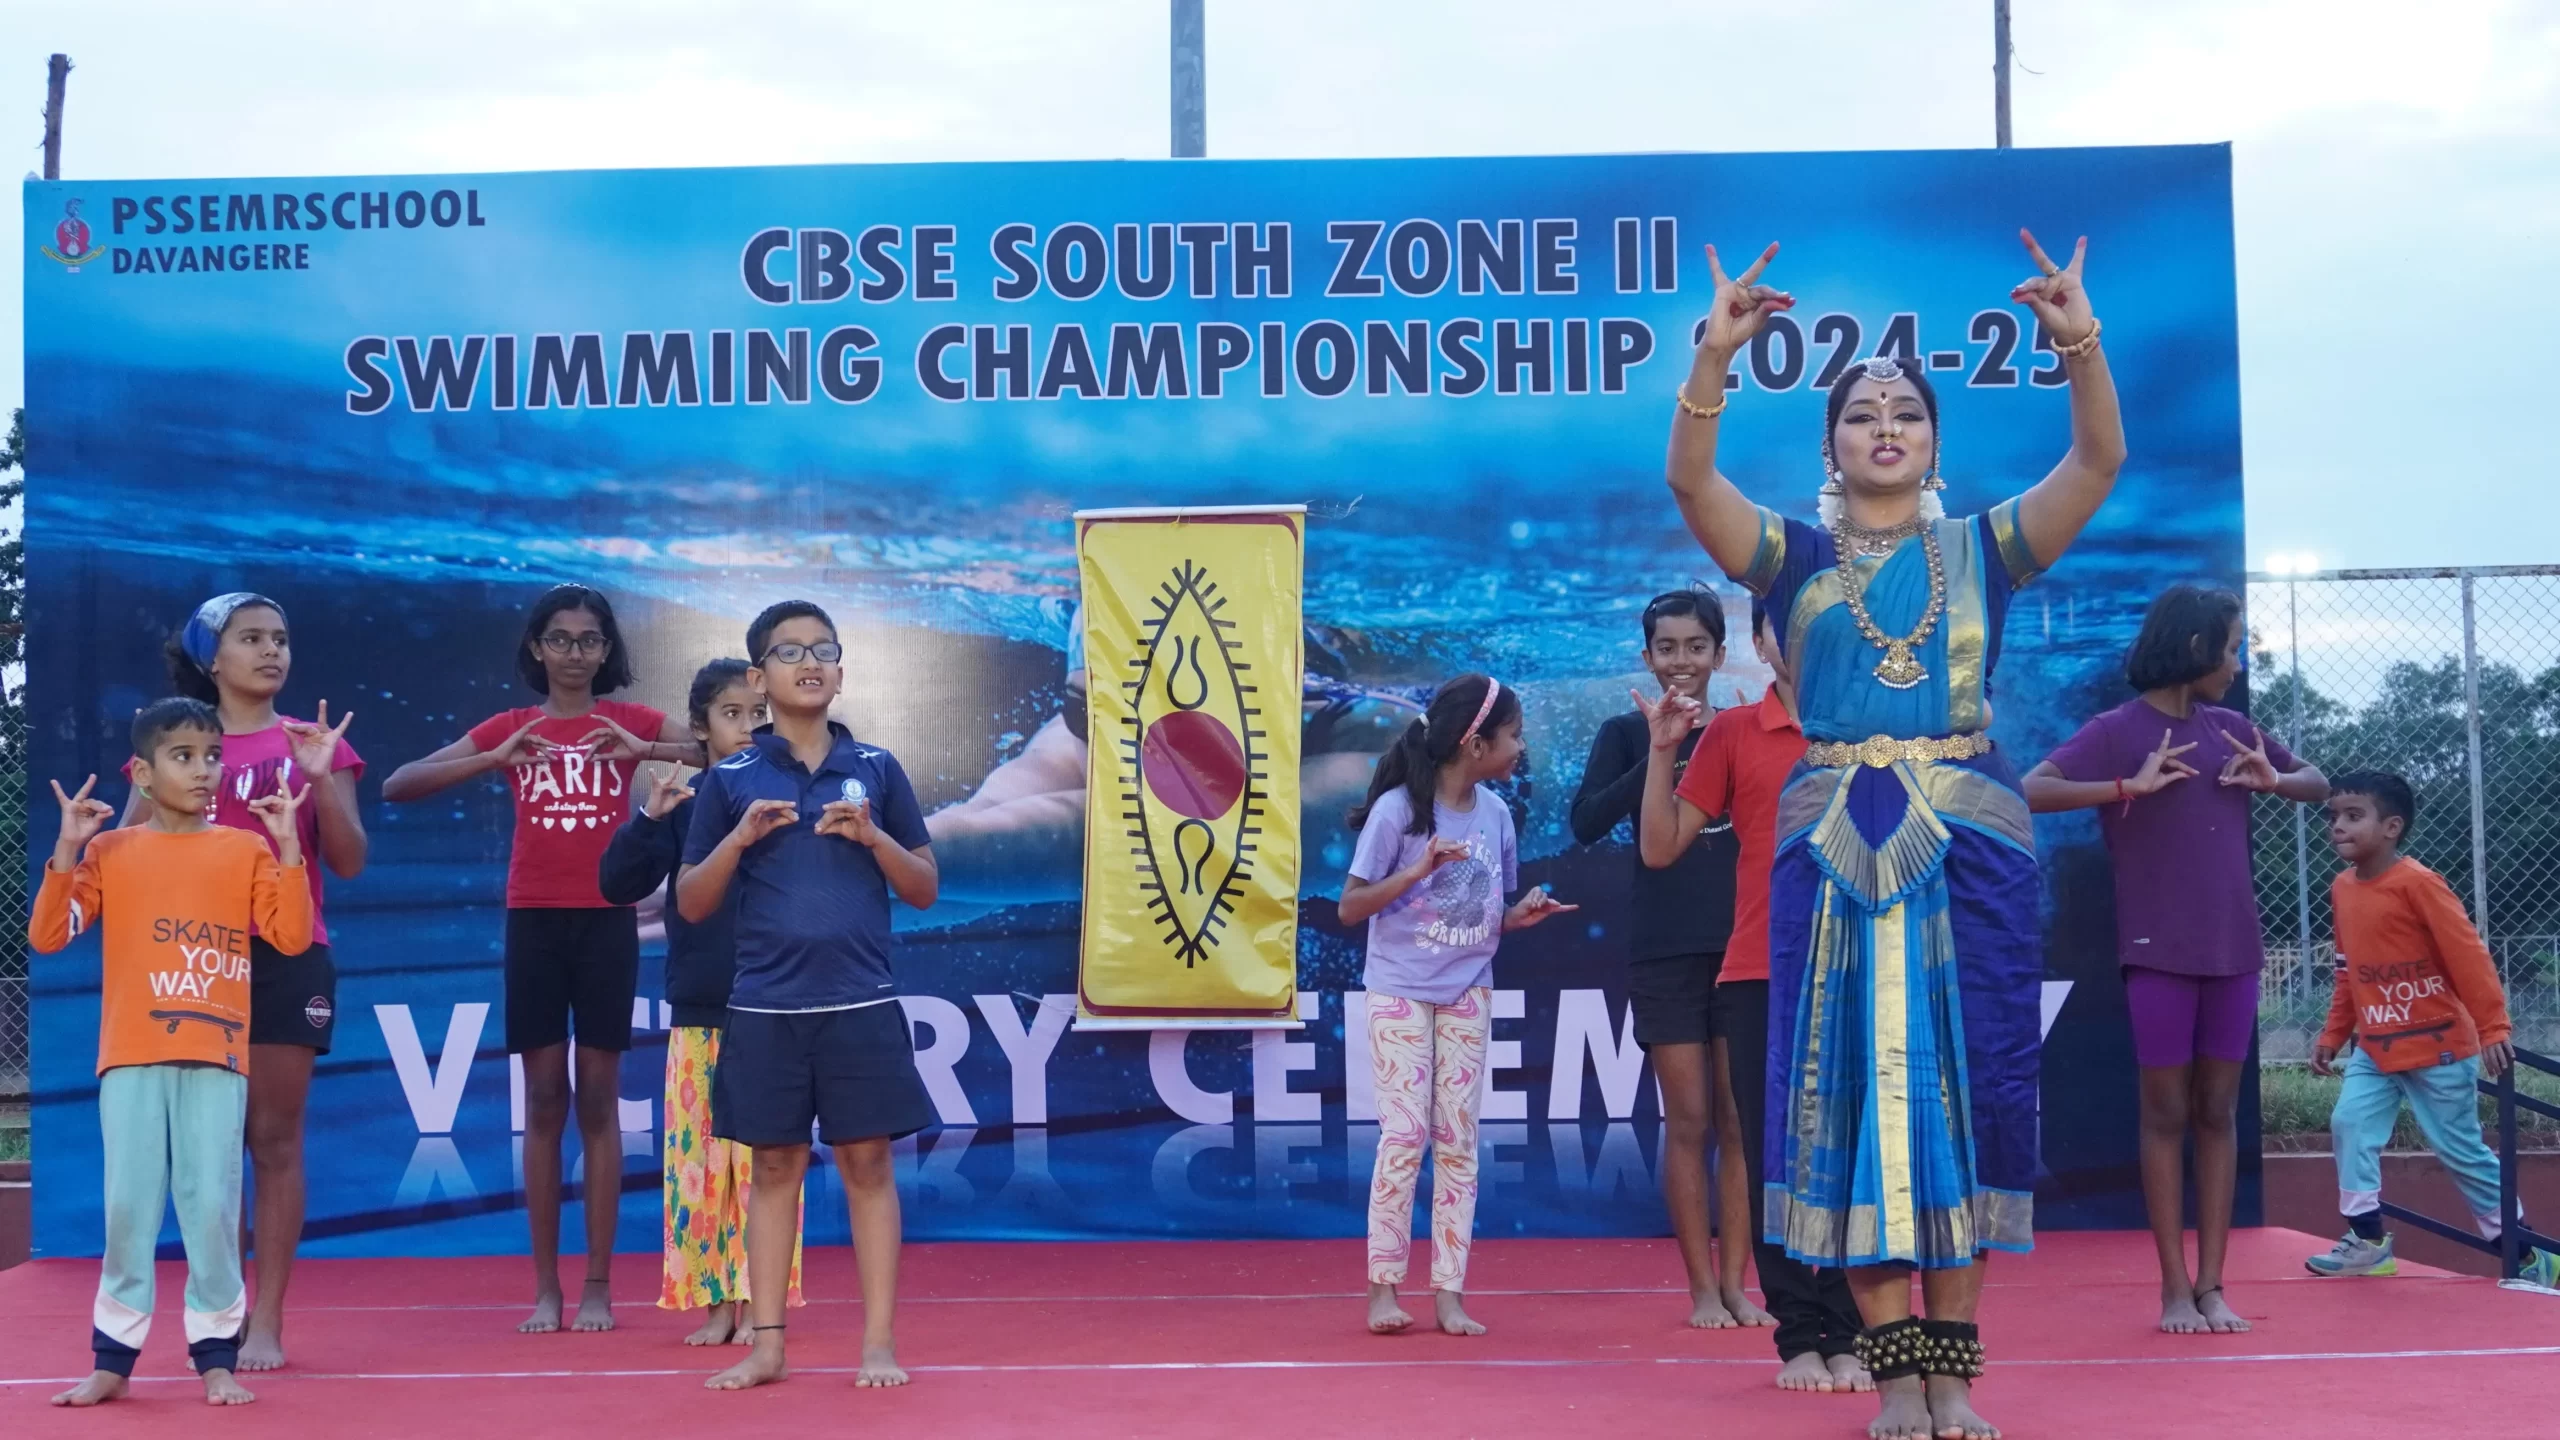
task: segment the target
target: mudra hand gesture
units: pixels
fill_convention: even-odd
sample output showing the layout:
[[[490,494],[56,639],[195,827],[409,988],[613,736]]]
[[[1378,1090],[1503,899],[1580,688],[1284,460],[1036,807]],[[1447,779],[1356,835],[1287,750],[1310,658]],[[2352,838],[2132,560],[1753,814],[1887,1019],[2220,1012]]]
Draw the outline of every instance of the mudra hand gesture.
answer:
[[[2019,283],[2011,292],[2012,299],[2029,307],[2057,348],[2077,345],[2096,333],[2097,323],[2082,279],[2087,243],[2085,235],[2079,238],[2068,266],[2056,266],[2027,228],[2020,228],[2020,239],[2041,273]]]
[[[2219,775],[2219,783],[2224,786],[2244,789],[2256,793],[2274,793],[2282,780],[2268,755],[2263,731],[2252,726],[2252,743],[2244,743],[2227,730],[2221,732],[2225,742],[2234,753],[2227,759]]]
[[[665,772],[652,775],[650,789],[642,805],[647,817],[653,820],[663,819],[684,800],[694,797],[694,790],[683,782],[683,766],[670,766]]]
[[[311,780],[320,781],[333,773],[338,746],[353,718],[352,711],[345,712],[334,727],[329,725],[328,702],[324,699],[318,702],[315,721],[309,722],[282,719],[280,723],[289,741],[293,763]]]
[[[1791,308],[1795,302],[1791,295],[1759,283],[1760,277],[1780,247],[1773,241],[1740,276],[1727,277],[1713,244],[1705,248],[1714,290],[1701,347],[1727,356],[1737,352],[1759,332],[1769,316]],[[1710,403],[1714,397],[1691,397],[1701,403]]]
[[[1684,695],[1668,694],[1650,702],[1641,692],[1631,690],[1630,694],[1638,711],[1644,717],[1652,749],[1668,751],[1674,749],[1704,721],[1705,710],[1698,700]]]
[[[2196,741],[2172,747],[2173,732],[2164,728],[2162,742],[2148,756],[2136,774],[2122,782],[2123,791],[2130,796],[2143,797],[2155,794],[2177,781],[2195,776],[2198,772],[2181,757],[2196,748]]]

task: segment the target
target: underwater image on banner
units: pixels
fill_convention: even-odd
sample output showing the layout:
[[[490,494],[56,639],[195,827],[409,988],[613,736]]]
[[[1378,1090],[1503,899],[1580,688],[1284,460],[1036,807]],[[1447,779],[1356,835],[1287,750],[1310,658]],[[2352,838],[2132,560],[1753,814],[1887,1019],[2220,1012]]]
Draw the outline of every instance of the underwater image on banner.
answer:
[[[1504,940],[1494,968],[1478,1219],[1482,1235],[1661,1235],[1661,1108],[1627,1010],[1631,833],[1578,843],[1569,814],[1596,731],[1630,705],[1647,599],[1713,573],[1675,513],[1662,473],[1674,398],[1710,288],[1702,246],[1735,258],[1783,242],[1769,278],[1797,298],[1735,365],[1718,464],[1763,504],[1814,516],[1825,391],[1876,353],[1924,367],[1941,395],[1949,511],[1981,511],[2038,481],[2069,443],[2061,359],[2009,291],[2029,269],[2016,235],[2085,236],[2133,459],[2085,538],[2008,608],[1991,732],[2024,768],[2124,692],[2120,656],[2152,592],[2179,577],[2237,584],[2244,563],[2228,148],[2124,149],[1244,162],[973,164],[26,184],[27,637],[32,793],[91,774],[119,809],[131,715],[169,690],[163,642],[207,596],[255,590],[288,612],[287,715],[352,714],[370,857],[325,889],[335,1034],[310,1090],[308,1254],[475,1254],[523,1249],[524,1086],[506,1051],[502,954],[514,799],[495,777],[385,804],[382,778],[538,696],[518,673],[528,603],[567,580],[611,597],[633,681],[613,695],[680,717],[697,668],[745,652],[749,619],[785,598],[826,606],[846,651],[836,718],[910,777],[942,878],[938,904],[895,913],[894,978],[939,1125],[898,1147],[910,1238],[1360,1236],[1378,1126],[1345,1009],[1363,1004],[1363,934],[1335,911],[1371,771],[1443,679],[1484,670],[1522,698],[1526,760],[1498,793],[1515,818],[1521,876],[1580,910]],[[2041,822],[2048,900],[2039,1218],[2048,1227],[2140,1224],[2132,1059],[2094,821]],[[96,1175],[99,948],[87,938],[32,963],[34,1150],[46,1175]],[[655,1249],[669,1000],[653,898],[621,1082],[623,1248]],[[100,1195],[76,1180],[34,1192],[38,1253],[96,1253]],[[611,824],[649,787],[611,765],[564,765],[559,808]],[[1119,526],[1078,539],[1079,513],[1265,506],[1288,526]],[[1734,645],[1710,698],[1741,704],[1765,685],[1728,586]],[[814,1167],[811,1240],[847,1238],[833,1167]],[[1168,1016],[1151,1030],[1076,1029],[1078,1011]],[[39,864],[57,817],[40,803],[27,820]],[[1192,587],[1152,637],[1162,586]],[[1240,1012],[1304,1028],[1222,1029]]]

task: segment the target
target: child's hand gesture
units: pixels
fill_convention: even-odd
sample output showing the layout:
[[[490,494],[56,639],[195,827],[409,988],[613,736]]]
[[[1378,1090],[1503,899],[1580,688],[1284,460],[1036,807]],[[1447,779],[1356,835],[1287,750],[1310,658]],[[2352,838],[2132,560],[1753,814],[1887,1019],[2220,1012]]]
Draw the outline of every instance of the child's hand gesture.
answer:
[[[2333,1062],[2339,1052],[2337,1047],[2325,1045],[2315,1045],[2310,1064],[2314,1074],[2323,1077],[2333,1076],[2336,1072]]]
[[[2170,742],[2173,737],[2173,731],[2165,729],[2161,743],[2147,758],[2136,774],[2122,782],[2124,791],[2131,796],[2142,797],[2156,794],[2178,780],[2195,776],[2198,772],[2180,757],[2197,747],[2195,742],[2173,747]]]
[[[490,752],[494,765],[511,768],[522,768],[537,764],[556,748],[552,743],[531,733],[544,717],[538,715],[526,723]]]
[[[1579,906],[1556,901],[1543,884],[1532,889],[1505,913],[1503,927],[1506,931],[1524,929],[1540,923],[1548,918],[1578,910]]]
[[[869,847],[876,843],[881,833],[873,822],[868,802],[841,799],[825,804],[815,828],[815,834],[838,836],[858,845]]]
[[[1416,881],[1427,879],[1444,865],[1466,858],[1470,852],[1467,844],[1434,836],[1429,841],[1424,852],[1410,868]]]
[[[68,872],[75,867],[88,842],[113,822],[116,813],[113,807],[102,801],[90,798],[96,779],[93,773],[75,794],[66,794],[58,781],[50,782],[61,813],[60,828],[51,868]]]
[[[645,760],[653,757],[651,742],[643,741],[607,716],[600,713],[595,716],[599,726],[581,739],[580,746],[590,751],[594,758],[605,760]]]
[[[352,711],[344,714],[334,728],[328,724],[327,701],[318,702],[315,722],[285,720],[281,723],[290,744],[292,761],[306,777],[316,783],[333,774],[338,747],[352,719]]]
[[[682,766],[672,766],[664,772],[652,775],[650,790],[643,802],[644,815],[653,820],[663,819],[684,800],[694,797],[694,790],[682,781]]]
[[[1649,701],[1639,692],[1631,690],[1630,694],[1639,713],[1644,717],[1652,749],[1660,751],[1674,751],[1684,738],[1703,723],[1704,709],[1697,700],[1683,695],[1666,693],[1657,701]]]
[[[2272,793],[2278,788],[2280,777],[2267,753],[2263,732],[2252,726],[2253,744],[2244,744],[2226,730],[2219,733],[2234,752],[2222,767],[2218,781],[2223,786],[2240,788],[2257,793]]]
[[[276,789],[248,801],[248,808],[257,815],[278,848],[280,863],[290,867],[301,863],[296,813],[312,792],[308,784],[299,792],[292,791],[285,773],[279,769]]]
[[[741,849],[753,846],[779,830],[795,823],[799,817],[796,802],[779,799],[765,799],[752,802],[732,830],[730,841]]]

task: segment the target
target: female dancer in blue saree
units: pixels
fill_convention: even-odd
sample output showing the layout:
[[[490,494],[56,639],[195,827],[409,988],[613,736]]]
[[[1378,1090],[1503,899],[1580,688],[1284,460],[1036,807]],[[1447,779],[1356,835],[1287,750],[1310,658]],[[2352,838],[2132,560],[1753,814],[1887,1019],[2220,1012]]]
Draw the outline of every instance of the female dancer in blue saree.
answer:
[[[1939,409],[1921,368],[1878,358],[1850,370],[1829,392],[1819,527],[1755,506],[1714,465],[1730,360],[1793,297],[1758,283],[1777,246],[1732,279],[1708,250],[1717,291],[1672,428],[1668,477],[1686,523],[1723,571],[1765,597],[1792,665],[1808,754],[1783,795],[1773,876],[1765,1236],[1808,1264],[1846,1268],[1866,1326],[1860,1353],[1879,1383],[1878,1440],[1990,1440],[1999,1433],[1969,1403],[1982,1356],[1975,1317],[1988,1250],[2031,1247],[2039,1062],[2040,886],[2028,811],[2011,765],[1989,742],[1989,690],[2010,594],[2060,557],[2108,495],[2125,454],[2117,402],[2081,276],[2086,244],[2062,267],[2021,231],[2040,273],[2011,292],[2042,321],[2068,367],[2072,446],[2051,474],[2023,494],[1971,518],[1947,519],[1938,504]],[[1920,1269],[1928,1319],[1911,1316],[1909,1272]]]

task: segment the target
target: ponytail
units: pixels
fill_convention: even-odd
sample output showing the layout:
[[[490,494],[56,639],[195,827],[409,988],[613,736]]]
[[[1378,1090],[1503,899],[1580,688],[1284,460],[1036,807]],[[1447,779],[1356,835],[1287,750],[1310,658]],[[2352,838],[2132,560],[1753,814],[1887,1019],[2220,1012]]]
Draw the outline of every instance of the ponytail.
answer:
[[[207,669],[196,661],[183,645],[181,632],[171,632],[163,645],[164,659],[172,690],[180,696],[212,705],[218,705],[220,700],[218,687]]]
[[[1482,674],[1466,674],[1445,683],[1435,693],[1424,716],[1413,721],[1378,759],[1364,801],[1350,811],[1345,820],[1352,830],[1362,830],[1378,800],[1392,790],[1403,789],[1409,802],[1408,835],[1432,834],[1437,770],[1455,758],[1461,745],[1472,735],[1489,734],[1513,723],[1522,714],[1517,694]]]

